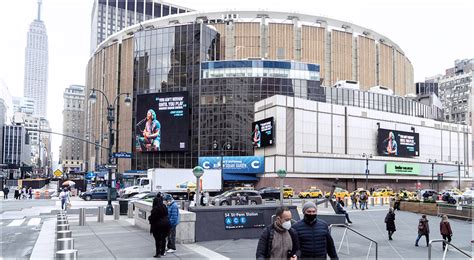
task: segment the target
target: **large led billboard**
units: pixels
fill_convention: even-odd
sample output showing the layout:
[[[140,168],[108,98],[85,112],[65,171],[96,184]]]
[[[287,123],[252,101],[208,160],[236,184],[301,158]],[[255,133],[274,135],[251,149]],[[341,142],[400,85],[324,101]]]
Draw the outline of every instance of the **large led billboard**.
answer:
[[[271,117],[255,122],[252,123],[252,135],[251,137],[252,143],[255,148],[259,148],[273,145],[274,141],[274,122],[273,117]]]
[[[189,115],[188,92],[168,92],[166,93],[158,93],[137,95],[136,102],[137,106],[136,119],[137,122],[135,131],[136,135],[135,143],[136,151],[141,152],[176,151],[189,151]]]
[[[403,157],[410,157],[419,156],[419,135],[418,133],[393,130],[385,129],[378,129],[377,147],[378,155],[384,156]]]

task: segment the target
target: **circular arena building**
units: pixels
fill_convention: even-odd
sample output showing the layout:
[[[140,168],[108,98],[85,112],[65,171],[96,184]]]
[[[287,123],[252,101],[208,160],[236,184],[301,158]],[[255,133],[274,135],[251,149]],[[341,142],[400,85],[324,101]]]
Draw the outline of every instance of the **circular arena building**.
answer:
[[[255,155],[255,145],[251,140],[256,103],[275,95],[280,95],[333,104],[355,106],[415,117],[436,120],[442,119],[442,112],[435,108],[402,97],[414,92],[413,66],[399,46],[385,36],[366,28],[350,23],[324,17],[292,13],[260,11],[223,11],[219,12],[189,12],[146,21],[126,28],[103,41],[95,50],[88,63],[86,84],[88,93],[93,89],[101,90],[111,102],[120,93],[131,93],[134,102],[131,110],[118,100],[115,111],[113,152],[133,152],[132,159],[118,159],[118,172],[146,171],[151,168],[191,168],[197,165],[201,157],[238,157]],[[85,120],[86,135],[103,146],[109,146],[104,134],[108,132],[107,119],[107,101],[99,94],[95,105],[87,104]],[[108,154],[103,150],[89,145],[85,156],[90,165],[106,164]],[[347,92],[331,88],[339,81],[358,82],[360,89]],[[158,122],[153,124],[158,137],[150,141],[146,134],[149,114]],[[364,92],[375,86],[390,90],[392,96]],[[234,172],[223,177],[224,181],[237,178]],[[240,179],[257,181],[256,177]],[[334,159],[339,156],[334,149]]]

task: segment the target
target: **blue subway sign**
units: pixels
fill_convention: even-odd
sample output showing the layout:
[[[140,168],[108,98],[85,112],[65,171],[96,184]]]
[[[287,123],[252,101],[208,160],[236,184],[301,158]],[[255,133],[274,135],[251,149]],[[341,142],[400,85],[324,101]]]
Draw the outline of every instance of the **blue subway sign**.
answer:
[[[205,169],[222,169],[222,173],[264,173],[264,158],[260,156],[243,156],[227,157],[199,157],[199,165]],[[223,165],[223,167],[220,166]]]
[[[113,158],[132,158],[132,153],[122,152],[116,152],[118,153],[113,153]]]

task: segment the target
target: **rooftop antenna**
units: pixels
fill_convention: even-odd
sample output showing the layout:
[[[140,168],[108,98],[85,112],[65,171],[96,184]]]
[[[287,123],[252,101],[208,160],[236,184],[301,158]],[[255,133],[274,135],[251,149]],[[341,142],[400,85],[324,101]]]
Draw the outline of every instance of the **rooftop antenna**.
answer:
[[[38,5],[38,9],[37,20],[41,20],[41,8],[42,0],[39,0],[37,1]]]

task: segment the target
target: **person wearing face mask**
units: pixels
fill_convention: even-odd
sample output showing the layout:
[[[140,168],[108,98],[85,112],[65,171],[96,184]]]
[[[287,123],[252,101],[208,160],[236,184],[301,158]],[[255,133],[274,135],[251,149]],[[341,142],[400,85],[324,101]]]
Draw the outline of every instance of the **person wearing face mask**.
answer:
[[[314,202],[308,201],[303,206],[303,210],[304,218],[292,226],[296,231],[298,235],[298,239],[300,243],[301,259],[326,259],[327,255],[332,259],[339,259],[336,250],[335,245],[328,228],[328,224],[322,220],[317,219],[317,208]]]
[[[299,247],[298,236],[295,230],[291,226],[292,216],[290,210],[286,207],[280,207],[276,209],[275,217],[275,221],[264,229],[258,243],[256,254],[256,259],[287,259],[296,260],[300,254]]]

